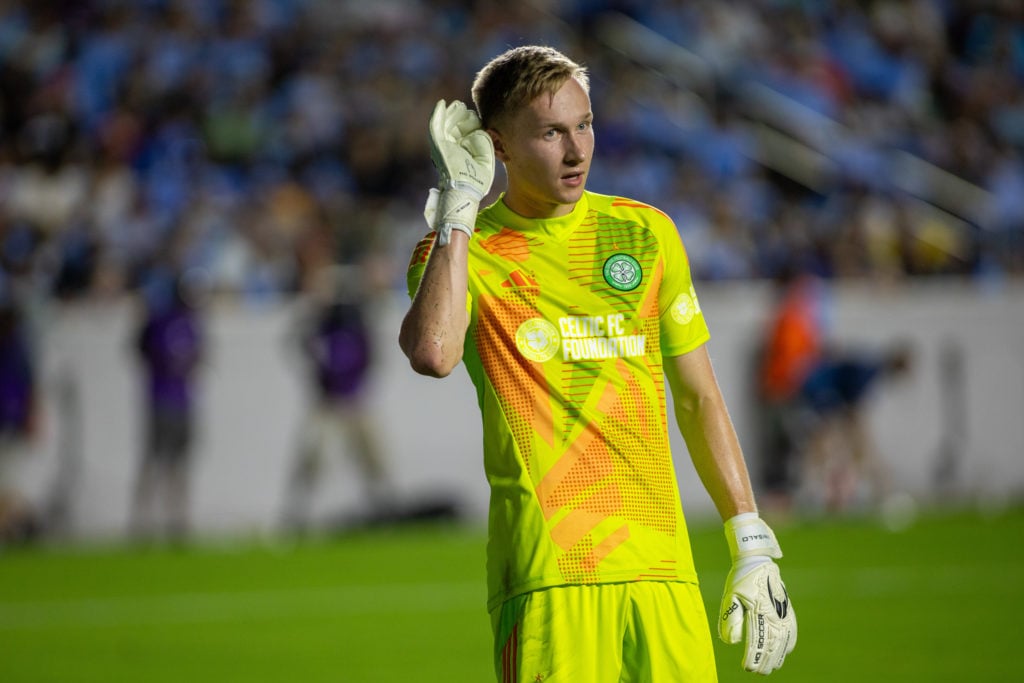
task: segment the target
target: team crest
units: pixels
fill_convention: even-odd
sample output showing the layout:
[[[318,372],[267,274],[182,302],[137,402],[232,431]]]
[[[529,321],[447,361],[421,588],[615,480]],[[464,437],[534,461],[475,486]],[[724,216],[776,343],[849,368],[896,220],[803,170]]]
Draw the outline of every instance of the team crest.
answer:
[[[561,339],[557,328],[550,322],[541,318],[532,318],[523,322],[516,331],[515,340],[517,348],[524,357],[535,362],[545,362],[554,357],[561,345]]]
[[[632,291],[638,287],[642,279],[642,270],[638,260],[627,254],[619,253],[613,255],[606,260],[603,267],[603,273],[605,281],[614,288],[621,291]]]

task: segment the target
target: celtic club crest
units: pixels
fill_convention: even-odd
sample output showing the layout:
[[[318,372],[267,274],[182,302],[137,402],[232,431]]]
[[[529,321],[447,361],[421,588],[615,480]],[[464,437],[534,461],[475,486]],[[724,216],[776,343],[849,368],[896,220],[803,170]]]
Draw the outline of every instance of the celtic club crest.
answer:
[[[628,254],[618,253],[608,258],[605,262],[603,268],[603,273],[605,281],[614,288],[621,291],[630,291],[638,287],[642,279],[642,270],[638,261]]]

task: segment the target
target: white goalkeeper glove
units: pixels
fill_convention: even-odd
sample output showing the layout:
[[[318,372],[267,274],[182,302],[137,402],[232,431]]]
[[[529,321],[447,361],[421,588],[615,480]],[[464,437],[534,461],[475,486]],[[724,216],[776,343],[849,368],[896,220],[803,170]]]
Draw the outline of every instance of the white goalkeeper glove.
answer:
[[[743,666],[745,670],[767,675],[782,666],[784,659],[794,649],[797,639],[797,623],[794,611],[774,560],[782,557],[782,552],[773,532],[756,513],[742,513],[725,522],[725,531],[733,563],[726,581],[719,621],[719,635],[726,643],[735,644],[746,638]]]
[[[482,129],[479,117],[462,102],[457,100],[450,103],[440,100],[435,107],[429,122],[431,158],[440,175],[439,188],[431,189],[424,212],[428,224],[438,232],[438,245],[446,245],[449,241],[452,228],[472,236],[480,202],[490,189],[493,180],[495,163],[493,143],[489,135]]]

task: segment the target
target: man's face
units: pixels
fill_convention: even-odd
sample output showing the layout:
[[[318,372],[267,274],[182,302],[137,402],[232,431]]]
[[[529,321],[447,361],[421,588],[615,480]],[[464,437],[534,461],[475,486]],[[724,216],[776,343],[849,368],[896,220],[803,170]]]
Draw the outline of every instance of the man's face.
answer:
[[[569,214],[582,196],[594,149],[594,139],[590,98],[578,81],[570,78],[553,96],[545,93],[512,114],[501,125],[501,129],[489,131],[494,139],[497,158],[504,163],[508,179],[508,186],[504,200],[507,206],[520,215],[532,218],[549,218]]]

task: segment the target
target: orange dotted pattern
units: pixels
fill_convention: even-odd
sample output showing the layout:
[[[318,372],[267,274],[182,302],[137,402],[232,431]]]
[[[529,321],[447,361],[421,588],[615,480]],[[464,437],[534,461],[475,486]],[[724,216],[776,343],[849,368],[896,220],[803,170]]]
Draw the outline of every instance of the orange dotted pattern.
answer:
[[[615,470],[614,464],[606,444],[601,439],[594,439],[574,462],[549,495],[543,501],[545,509],[556,509],[568,505],[583,492],[614,474]],[[591,511],[609,515],[617,513],[621,506],[616,501],[604,501],[612,507],[599,504],[596,509],[586,508]],[[591,499],[586,499],[583,505],[593,505]]]
[[[568,438],[572,431],[572,427],[577,423],[581,417],[584,405],[602,371],[602,366],[599,362],[584,361],[574,364],[565,364],[562,369],[561,383],[564,399],[563,404],[565,408],[562,420],[562,433],[564,438]]]
[[[593,539],[588,535],[564,554],[559,557],[558,562],[559,568],[566,582],[575,584],[596,583],[600,581],[600,574],[596,565],[592,560],[594,554]]]
[[[627,380],[625,389],[620,394],[621,400],[613,407],[604,424],[604,432],[607,442],[613,446],[612,454],[615,460],[616,481],[622,493],[622,514],[624,518],[671,535],[676,533],[675,499],[676,484],[668,456],[669,446],[665,430],[652,428],[658,420],[657,413],[645,398],[637,381],[631,375]]]
[[[499,284],[476,297],[477,313],[473,331],[475,347],[536,490],[553,539],[563,549],[556,562],[565,581],[576,584],[601,581],[600,562],[630,538],[629,527],[633,523],[673,537],[678,531],[676,482],[667,439],[664,385],[661,378],[657,292],[662,275],[657,238],[651,231],[633,221],[592,211],[565,244],[564,276],[568,282],[553,282],[552,265],[530,262],[531,248],[541,242],[505,228],[478,243],[487,255],[485,266]],[[543,316],[539,303],[544,292],[570,290],[574,284],[584,295],[562,303],[561,315],[610,310],[626,314],[630,327],[625,333],[646,335],[646,357],[550,365],[528,360],[515,347],[515,332],[525,320]],[[627,253],[639,261],[644,277],[639,287],[626,293],[605,283],[603,265],[615,253]],[[595,539],[595,529],[614,518],[623,521],[617,532]]]
[[[489,296],[480,296],[478,302],[479,310],[478,323],[474,331],[474,338],[479,356],[500,403],[516,443],[532,476],[534,434],[543,437],[545,432],[551,432],[543,426],[551,424],[551,411],[547,384],[541,365],[526,358],[515,348],[515,332],[524,321],[539,316],[537,309],[524,301],[525,295],[510,301]]]

